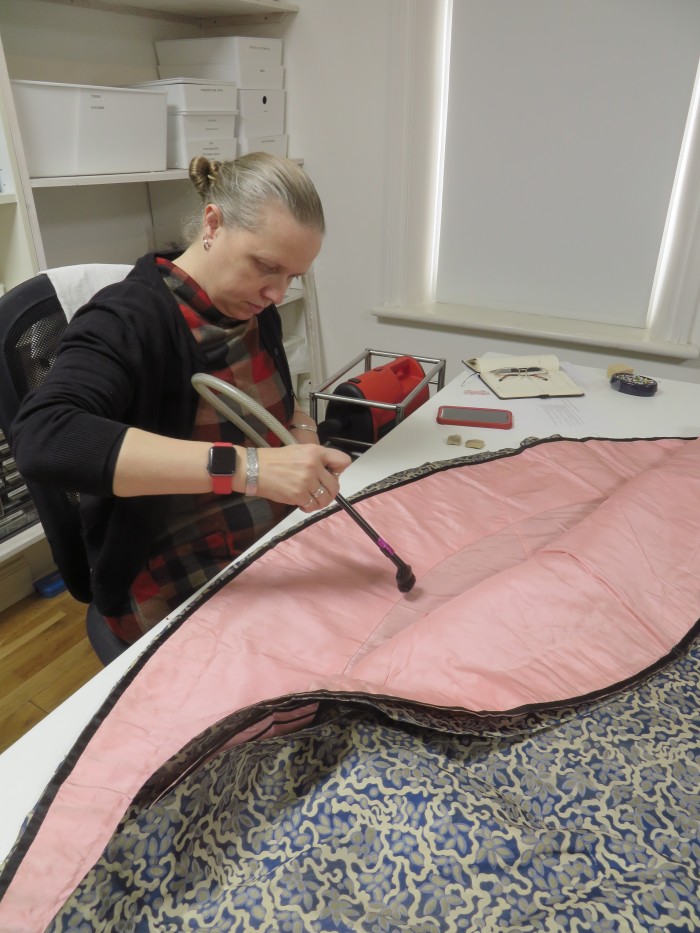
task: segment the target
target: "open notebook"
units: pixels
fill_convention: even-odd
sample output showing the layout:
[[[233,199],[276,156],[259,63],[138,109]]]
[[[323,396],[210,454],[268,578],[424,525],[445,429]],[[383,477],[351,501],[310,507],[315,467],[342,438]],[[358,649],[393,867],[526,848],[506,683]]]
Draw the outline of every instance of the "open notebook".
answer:
[[[547,397],[582,396],[585,392],[560,368],[558,358],[554,355],[526,356],[505,356],[490,355],[463,361],[465,365],[477,372],[484,383],[501,399],[536,397]]]

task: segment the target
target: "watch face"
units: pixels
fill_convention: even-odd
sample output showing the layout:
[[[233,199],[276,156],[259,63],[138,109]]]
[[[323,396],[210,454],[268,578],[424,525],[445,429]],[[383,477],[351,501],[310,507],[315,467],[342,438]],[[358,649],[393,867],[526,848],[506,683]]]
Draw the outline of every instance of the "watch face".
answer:
[[[235,472],[236,464],[236,450],[231,446],[215,446],[210,449],[209,456],[209,472],[213,475],[230,475]]]

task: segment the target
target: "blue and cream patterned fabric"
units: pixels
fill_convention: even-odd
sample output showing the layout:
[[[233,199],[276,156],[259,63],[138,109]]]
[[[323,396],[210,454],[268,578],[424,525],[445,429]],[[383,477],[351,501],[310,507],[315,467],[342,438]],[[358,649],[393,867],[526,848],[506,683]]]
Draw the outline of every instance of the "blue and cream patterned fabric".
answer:
[[[289,736],[261,739],[213,755],[167,792],[147,791],[132,807],[101,858],[48,929],[53,933],[227,931],[411,933],[533,931],[604,933],[676,933],[700,929],[700,643],[694,641],[688,651],[643,682],[607,698],[513,718],[478,717],[385,701],[323,699],[314,724]]]

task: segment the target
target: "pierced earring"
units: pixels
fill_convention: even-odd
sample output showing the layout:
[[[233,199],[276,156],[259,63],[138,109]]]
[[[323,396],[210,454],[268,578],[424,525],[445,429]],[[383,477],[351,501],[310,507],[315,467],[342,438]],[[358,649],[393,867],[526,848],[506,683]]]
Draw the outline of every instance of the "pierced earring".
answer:
[[[206,252],[208,252],[210,248],[210,241],[208,235],[205,234],[203,237],[203,247]]]

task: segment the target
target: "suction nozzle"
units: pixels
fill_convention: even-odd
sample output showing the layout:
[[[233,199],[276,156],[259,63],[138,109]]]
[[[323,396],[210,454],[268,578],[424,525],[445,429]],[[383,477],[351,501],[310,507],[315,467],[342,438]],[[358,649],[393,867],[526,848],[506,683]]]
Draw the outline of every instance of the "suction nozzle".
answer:
[[[416,578],[410,566],[405,564],[397,570],[396,578],[397,586],[400,592],[405,593],[410,591],[416,583]]]

